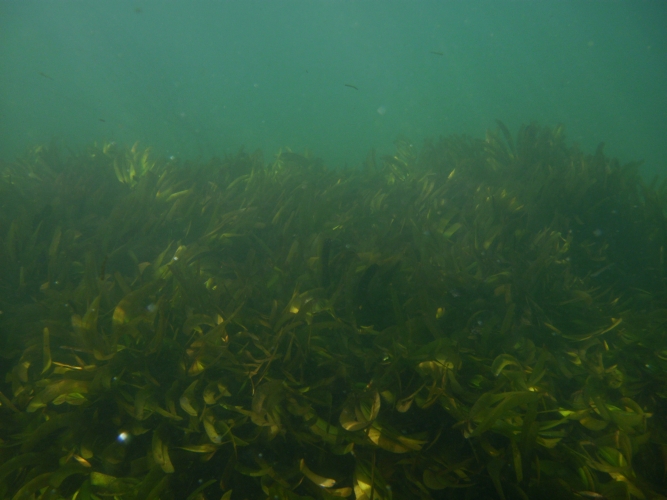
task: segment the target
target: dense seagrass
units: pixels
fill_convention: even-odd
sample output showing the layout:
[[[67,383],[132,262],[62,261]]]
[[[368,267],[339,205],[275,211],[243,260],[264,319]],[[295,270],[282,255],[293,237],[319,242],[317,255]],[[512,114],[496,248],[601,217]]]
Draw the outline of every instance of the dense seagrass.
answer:
[[[15,499],[392,499],[660,499],[667,490],[667,183],[644,184],[635,164],[621,165],[605,156],[601,146],[592,156],[566,144],[562,128],[523,127],[514,138],[501,122],[485,139],[451,137],[416,148],[406,140],[397,141],[395,155],[377,158],[372,153],[359,169],[331,170],[309,155],[283,150],[267,165],[259,154],[243,153],[204,164],[155,159],[148,150],[106,144],[65,156],[55,147],[37,147],[20,160],[0,167],[0,498]]]

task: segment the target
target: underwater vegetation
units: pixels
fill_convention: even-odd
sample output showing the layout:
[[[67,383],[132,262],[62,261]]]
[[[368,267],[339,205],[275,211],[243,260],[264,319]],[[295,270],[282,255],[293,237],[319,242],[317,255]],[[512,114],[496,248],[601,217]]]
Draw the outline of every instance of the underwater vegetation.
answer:
[[[397,141],[395,155],[377,158],[371,153],[362,167],[351,170],[331,170],[309,155],[283,150],[267,165],[259,154],[242,153],[203,164],[154,159],[148,150],[105,144],[63,156],[56,147],[37,146],[22,159],[0,166],[0,499],[360,499],[664,499],[667,488],[667,182],[643,183],[636,164],[623,165],[605,156],[601,147],[592,155],[566,144],[562,127],[525,126],[513,137],[501,122],[486,138],[448,137],[417,150],[408,141]]]

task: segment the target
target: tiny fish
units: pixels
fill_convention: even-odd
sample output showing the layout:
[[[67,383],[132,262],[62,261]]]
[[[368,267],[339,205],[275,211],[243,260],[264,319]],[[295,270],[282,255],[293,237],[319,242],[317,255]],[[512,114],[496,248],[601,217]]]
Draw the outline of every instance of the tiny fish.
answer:
[[[350,84],[344,84],[344,86],[352,88],[356,90],[359,90],[358,87],[355,86]]]
[[[577,494],[585,498],[603,500],[607,498],[602,495],[596,492],[588,491],[578,491]]]
[[[42,72],[39,72],[39,75],[43,77],[53,81],[54,79],[48,75]]]
[[[430,53],[435,55],[444,56],[444,53],[436,51],[430,51]]]

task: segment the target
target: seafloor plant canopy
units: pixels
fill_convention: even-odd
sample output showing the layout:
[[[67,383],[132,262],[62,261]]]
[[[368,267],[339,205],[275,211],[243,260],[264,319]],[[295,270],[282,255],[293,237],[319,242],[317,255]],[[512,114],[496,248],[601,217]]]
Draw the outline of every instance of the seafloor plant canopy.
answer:
[[[667,499],[667,184],[644,184],[635,163],[623,166],[605,156],[601,147],[591,156],[565,143],[562,128],[523,127],[514,138],[501,123],[484,140],[452,136],[416,149],[407,141],[397,141],[395,155],[377,159],[373,153],[359,169],[331,170],[309,155],[282,150],[268,166],[259,154],[240,154],[202,164],[154,159],[148,151],[105,144],[66,157],[55,147],[37,147],[17,162],[0,164],[0,499],[359,499]]]

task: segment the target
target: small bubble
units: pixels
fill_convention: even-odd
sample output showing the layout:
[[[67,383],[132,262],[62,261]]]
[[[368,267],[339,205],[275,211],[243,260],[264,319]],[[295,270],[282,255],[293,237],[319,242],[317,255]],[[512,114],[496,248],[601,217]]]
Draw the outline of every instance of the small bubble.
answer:
[[[59,285],[59,281],[55,280],[57,281],[54,281],[54,285]]]
[[[347,249],[350,249],[351,247],[351,246],[349,243],[345,245],[346,250]]]
[[[261,458],[263,458],[263,454],[260,452],[259,454],[258,452],[258,457]]]
[[[599,237],[602,236],[603,232],[600,228],[593,230],[593,234],[595,237]]]
[[[157,309],[157,308],[156,304],[152,303],[150,303],[150,304],[146,306],[146,310],[151,313],[156,311]]]
[[[178,257],[176,256],[174,256],[172,260],[174,261],[178,261]]]
[[[124,431],[122,432],[120,432],[117,437],[117,441],[121,443],[126,443],[129,441],[130,437],[129,433],[128,433]]]

